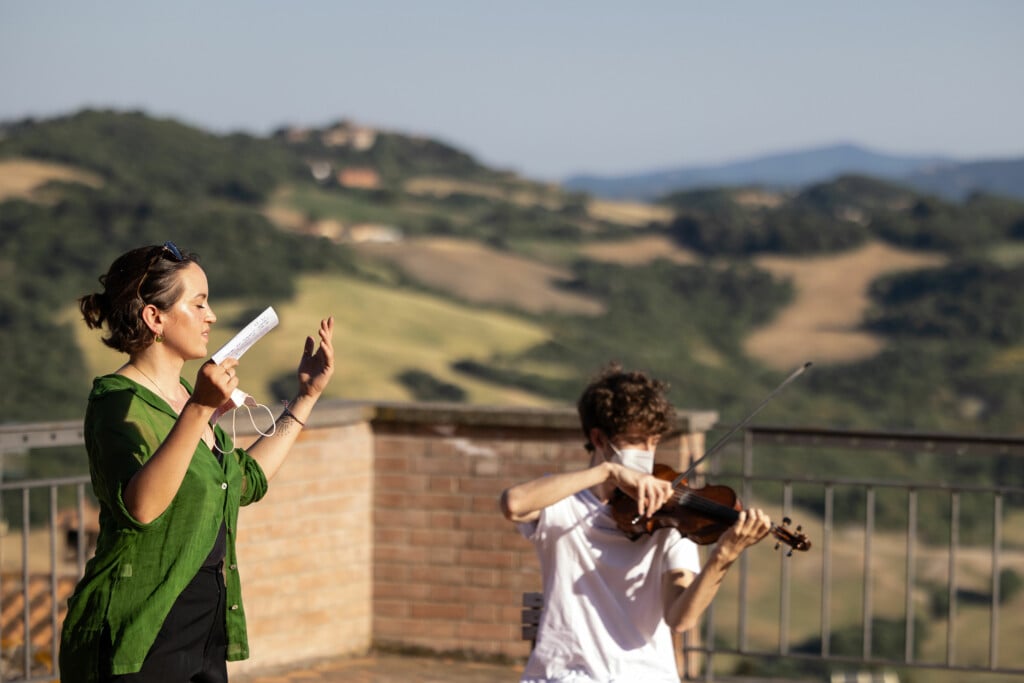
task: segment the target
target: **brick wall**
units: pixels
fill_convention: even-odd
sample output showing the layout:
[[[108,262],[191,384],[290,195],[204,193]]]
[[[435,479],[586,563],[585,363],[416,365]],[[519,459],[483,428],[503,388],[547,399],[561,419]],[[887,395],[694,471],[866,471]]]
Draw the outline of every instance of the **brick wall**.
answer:
[[[541,589],[537,560],[532,546],[500,515],[499,496],[507,486],[546,474],[581,469],[589,461],[574,411],[519,411],[419,406],[379,406],[373,424],[375,456],[373,641],[380,646],[517,658],[526,657],[530,646],[520,639],[521,593]],[[679,426],[683,433],[664,442],[658,451],[658,460],[677,468],[703,451],[703,432],[715,422],[714,412],[682,414]]]
[[[374,646],[403,650],[518,658],[528,654],[528,644],[520,641],[520,594],[541,589],[534,549],[499,512],[499,493],[510,485],[545,474],[580,469],[588,460],[573,410],[490,409],[477,407],[412,404],[357,405],[325,402],[319,405],[263,500],[240,513],[238,553],[250,637],[251,659],[231,664],[230,671],[243,672],[364,652]],[[703,432],[715,422],[714,412],[680,414],[680,435],[662,442],[657,459],[679,468],[688,458],[703,451]],[[255,438],[240,433],[239,442]]]
[[[367,417],[373,412],[366,409],[322,404],[318,407],[262,501],[240,510],[238,542],[239,565],[249,632],[250,660],[231,664],[231,670],[236,672],[367,651],[372,641],[372,562],[373,437]]]

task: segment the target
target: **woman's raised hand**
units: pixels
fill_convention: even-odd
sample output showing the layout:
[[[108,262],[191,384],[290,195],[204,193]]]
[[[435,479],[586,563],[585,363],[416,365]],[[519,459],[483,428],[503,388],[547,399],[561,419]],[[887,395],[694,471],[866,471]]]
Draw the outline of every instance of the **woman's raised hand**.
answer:
[[[316,397],[320,395],[326,387],[334,371],[334,354],[332,342],[334,323],[334,317],[330,317],[320,321],[319,335],[320,344],[314,353],[314,341],[312,337],[306,337],[305,345],[298,369],[298,377],[300,385],[300,394]]]

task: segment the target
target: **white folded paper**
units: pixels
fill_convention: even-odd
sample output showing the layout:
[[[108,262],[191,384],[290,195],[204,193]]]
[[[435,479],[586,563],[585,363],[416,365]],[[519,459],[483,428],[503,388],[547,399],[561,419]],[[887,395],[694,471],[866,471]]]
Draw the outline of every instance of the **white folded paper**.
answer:
[[[273,307],[267,307],[264,311],[247,325],[213,355],[212,359],[217,365],[227,358],[239,358],[268,332],[278,325],[279,319]],[[235,407],[243,405],[248,397],[246,393],[238,388],[232,392],[231,401]]]
[[[279,319],[273,307],[268,307],[215,353],[213,354],[212,360],[219,365],[224,359],[231,357],[238,359],[261,338],[268,332],[278,325]]]

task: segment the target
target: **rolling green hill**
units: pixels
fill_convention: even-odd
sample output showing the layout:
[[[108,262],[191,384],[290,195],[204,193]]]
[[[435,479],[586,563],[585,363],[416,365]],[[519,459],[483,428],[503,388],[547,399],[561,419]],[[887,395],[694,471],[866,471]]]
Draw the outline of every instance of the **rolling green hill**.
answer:
[[[73,319],[74,299],[91,289],[114,256],[131,247],[170,239],[200,254],[223,314],[219,326],[225,337],[268,303],[310,320],[297,302],[314,301],[338,315],[356,381],[339,380],[336,393],[349,398],[453,399],[475,402],[570,403],[587,377],[612,358],[666,377],[678,406],[719,409],[725,421],[737,419],[784,375],[789,356],[815,361],[815,370],[763,413],[764,422],[883,428],[1016,432],[1024,378],[1018,359],[1024,302],[1014,295],[1024,278],[1019,258],[1024,231],[1024,203],[980,195],[956,204],[873,178],[848,177],[783,195],[754,188],[689,191],[668,195],[658,206],[615,208],[584,195],[484,167],[470,156],[443,143],[338,122],[313,131],[284,129],[268,137],[222,136],[139,113],[89,110],[58,119],[7,123],[0,143],[0,269],[9,285],[0,294],[5,421],[77,417],[90,376],[101,369]],[[254,392],[281,393],[284,358],[274,376],[261,378]],[[379,293],[371,317],[358,309],[355,291]],[[757,342],[774,334],[788,349],[778,360]],[[515,342],[485,331],[503,325],[530,331]],[[385,362],[365,350],[385,345],[399,349]],[[423,316],[412,325],[391,324],[411,310]],[[804,335],[821,317],[822,336]],[[324,297],[325,282],[344,282]],[[458,309],[457,318],[432,313]]]

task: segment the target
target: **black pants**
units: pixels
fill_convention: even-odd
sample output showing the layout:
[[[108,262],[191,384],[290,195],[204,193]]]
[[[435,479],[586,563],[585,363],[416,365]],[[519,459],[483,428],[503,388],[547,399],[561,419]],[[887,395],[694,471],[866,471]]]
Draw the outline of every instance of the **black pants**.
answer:
[[[111,683],[227,683],[226,653],[227,639],[225,628],[225,588],[221,567],[203,567],[181,594],[169,613],[139,672],[112,677]]]

